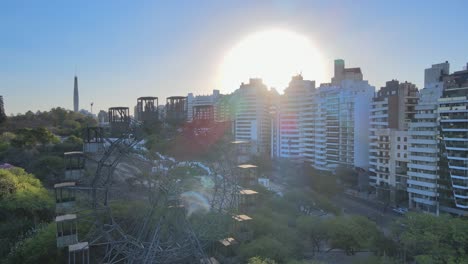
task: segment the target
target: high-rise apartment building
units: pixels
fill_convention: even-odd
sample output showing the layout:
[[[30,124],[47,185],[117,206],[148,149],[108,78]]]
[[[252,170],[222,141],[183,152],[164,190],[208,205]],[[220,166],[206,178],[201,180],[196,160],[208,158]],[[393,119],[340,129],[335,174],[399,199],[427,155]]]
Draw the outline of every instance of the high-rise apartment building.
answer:
[[[446,62],[437,64],[433,64],[431,68],[429,68],[425,69],[424,82],[424,87],[426,87],[434,83],[440,82],[442,81],[441,77],[449,74],[449,64],[447,60]]]
[[[74,94],[73,98],[74,106],[74,112],[78,112],[79,110],[79,99],[78,84],[78,80],[76,75],[74,78]]]
[[[468,70],[462,70],[443,77],[444,85],[444,90],[441,97],[438,100],[438,118],[440,126],[440,154],[438,187],[439,191],[438,198],[439,210],[455,214],[468,215]]]
[[[199,106],[208,106],[210,105],[214,107],[219,99],[220,99],[222,95],[221,95],[219,90],[213,90],[213,93],[210,95],[200,95],[194,96],[193,93],[189,93],[187,97],[187,106],[188,104],[187,113],[187,118],[188,122],[193,120],[193,113],[194,107]]]
[[[235,91],[234,95],[237,99],[235,103],[235,121],[234,128],[235,140],[251,141],[252,150],[252,154],[263,154],[269,155],[270,151],[270,116],[269,112],[270,108],[270,95],[266,85],[262,81],[261,79],[250,79],[248,84],[241,84],[240,88]]]
[[[407,179],[408,147],[408,124],[414,119],[415,109],[418,97],[418,90],[415,85],[407,82],[401,84],[396,79],[388,82],[377,92],[372,101],[370,113],[370,136],[369,175],[370,185],[376,188],[378,195],[385,200],[398,203],[407,201],[406,189]]]
[[[334,171],[338,166],[368,168],[369,158],[369,120],[370,106],[375,88],[364,81],[360,68],[345,69],[343,60],[335,60],[335,75],[332,79],[332,84],[323,84],[317,89],[309,88],[304,102],[303,111],[300,115],[300,144],[301,154],[305,161],[318,169]]]
[[[305,110],[305,103],[310,90],[315,89],[315,82],[313,81],[304,80],[301,74],[293,77],[285,91],[283,96],[281,96],[273,114],[272,127],[272,157],[291,158],[296,159],[302,157],[301,140],[301,115]]]
[[[438,191],[437,184],[439,176],[438,173],[439,153],[440,151],[438,142],[439,132],[437,117],[437,100],[442,95],[443,87],[443,83],[437,82],[428,85],[420,91],[419,101],[415,108],[416,112],[414,121],[409,124],[409,154],[407,190],[409,197],[409,204],[410,208],[417,208],[421,210],[435,213],[437,210],[437,201]]]
[[[410,124],[410,147],[408,181],[409,207],[436,214],[443,212],[462,215],[468,215],[468,105],[468,70],[447,74],[442,74],[438,82],[432,83],[422,90],[420,100],[416,108],[415,122]]]
[[[345,61],[341,59],[338,59],[334,61],[334,76],[332,79],[332,84],[335,85],[340,85],[342,80],[351,80],[362,81],[363,79],[363,75],[360,68],[345,68]]]

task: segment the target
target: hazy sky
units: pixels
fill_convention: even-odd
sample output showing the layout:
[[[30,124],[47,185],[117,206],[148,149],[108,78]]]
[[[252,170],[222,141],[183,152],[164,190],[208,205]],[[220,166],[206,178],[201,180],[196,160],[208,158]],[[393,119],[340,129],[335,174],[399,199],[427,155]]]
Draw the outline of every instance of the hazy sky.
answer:
[[[161,104],[169,95],[206,94],[215,88],[228,93],[239,87],[219,87],[216,74],[225,54],[244,37],[254,32],[276,28],[287,29],[309,37],[322,55],[327,78],[331,77],[333,59],[344,58],[348,67],[362,67],[365,79],[378,88],[391,79],[414,81],[420,88],[423,82],[423,70],[432,64],[448,60],[451,64],[451,70],[459,70],[468,60],[468,36],[466,28],[468,0],[432,1],[378,1],[374,0],[308,1],[130,1],[23,1],[0,1],[0,95],[4,96],[6,112],[11,113],[49,109],[56,106],[72,109],[73,81],[75,70],[79,78],[80,106],[89,110],[89,103],[94,101],[94,112],[113,106],[134,106],[138,96],[158,96]]]

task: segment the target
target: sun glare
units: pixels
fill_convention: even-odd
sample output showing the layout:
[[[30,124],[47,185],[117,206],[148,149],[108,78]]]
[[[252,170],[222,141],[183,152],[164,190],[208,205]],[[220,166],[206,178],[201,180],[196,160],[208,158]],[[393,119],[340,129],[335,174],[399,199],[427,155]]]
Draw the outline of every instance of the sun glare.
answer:
[[[292,76],[301,73],[305,79],[316,80],[317,82],[322,81],[324,72],[322,60],[320,54],[309,39],[302,35],[289,31],[276,29],[255,33],[242,40],[227,53],[220,67],[219,78],[220,88],[224,91],[232,91],[238,88],[241,82],[247,82],[249,78],[262,78],[264,82],[270,87],[275,87],[280,93],[286,88]]]

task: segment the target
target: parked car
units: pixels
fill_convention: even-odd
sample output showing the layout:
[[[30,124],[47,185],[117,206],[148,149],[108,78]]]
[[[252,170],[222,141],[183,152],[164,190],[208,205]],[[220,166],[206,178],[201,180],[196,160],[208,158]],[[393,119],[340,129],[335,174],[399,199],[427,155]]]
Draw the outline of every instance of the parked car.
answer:
[[[399,207],[400,208],[395,208],[391,210],[399,214],[403,215],[407,213],[408,211],[408,209],[407,208]]]

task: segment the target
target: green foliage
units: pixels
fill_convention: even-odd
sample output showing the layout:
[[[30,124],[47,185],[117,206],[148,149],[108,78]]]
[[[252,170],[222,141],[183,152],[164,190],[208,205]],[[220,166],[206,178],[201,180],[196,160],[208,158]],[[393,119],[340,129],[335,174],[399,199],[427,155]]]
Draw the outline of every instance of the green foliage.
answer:
[[[341,180],[344,183],[352,186],[356,186],[358,182],[358,177],[357,173],[354,169],[349,167],[339,166],[336,170],[336,174],[337,178]]]
[[[16,131],[16,137],[11,140],[11,144],[15,147],[19,148],[23,148],[28,147],[26,148],[34,147],[39,144],[43,145],[50,144],[58,143],[60,141],[57,137],[44,127],[35,128],[34,129],[26,128],[20,129]]]
[[[34,235],[19,242],[16,245],[12,251],[7,257],[3,259],[2,264],[11,264],[15,263],[30,264],[45,263],[43,264],[52,263],[65,263],[64,253],[56,248],[56,230],[55,223],[51,223],[37,231]]]
[[[328,232],[326,223],[318,217],[300,216],[296,222],[297,228],[302,239],[304,247],[310,244],[310,248],[311,248],[314,254],[320,251],[323,243],[327,241],[329,237],[329,232]]]
[[[46,156],[41,156],[33,162],[32,169],[37,177],[44,182],[53,183],[57,181],[57,179],[61,178],[64,172],[65,165],[63,157],[50,155],[44,155]]]
[[[248,260],[248,264],[275,264],[278,263],[273,260],[266,258],[257,257],[253,257]]]
[[[0,210],[23,210],[27,212],[31,211],[33,212],[51,208],[53,205],[53,200],[47,191],[42,185],[40,181],[31,174],[26,173],[22,168],[13,168],[8,170],[0,169]]]
[[[418,263],[467,263],[468,259],[468,223],[467,219],[455,218],[447,215],[443,215],[438,217],[432,215],[424,214],[409,213],[399,224],[404,228],[395,231],[395,236],[400,240],[404,250],[409,258],[413,258]]]
[[[352,216],[350,217],[338,217],[327,222],[327,228],[329,236],[329,240],[331,248],[336,248],[344,250],[347,255],[354,255],[357,250],[368,249],[372,246],[372,243],[379,234],[377,226],[366,218],[359,216]]]
[[[242,258],[249,259],[256,256],[260,256],[281,262],[283,262],[289,258],[293,254],[293,250],[290,245],[283,241],[277,239],[271,236],[262,236],[249,242],[241,245],[239,251]]]
[[[0,169],[0,259],[8,253],[13,244],[41,222],[49,221],[53,215],[53,200],[47,191],[38,180],[31,174],[26,173],[22,168],[13,168],[11,169]]]
[[[83,139],[78,137],[74,135],[72,135],[68,137],[64,142],[65,143],[75,145],[82,146],[83,144]]]
[[[28,111],[27,113],[9,117],[7,121],[0,127],[0,132],[13,131],[24,129],[47,128],[53,133],[62,136],[67,136],[72,135],[80,136],[84,128],[88,126],[97,126],[97,121],[92,117],[88,116],[58,107],[45,112],[39,112],[35,113]]]
[[[148,136],[146,142],[145,141],[145,146],[150,152],[151,153],[158,152],[162,153],[166,153],[169,147],[169,142],[166,140],[160,135],[156,134],[153,134]]]
[[[391,258],[384,256],[367,256],[363,257],[359,256],[358,258],[353,261],[353,264],[393,264],[402,263]]]

